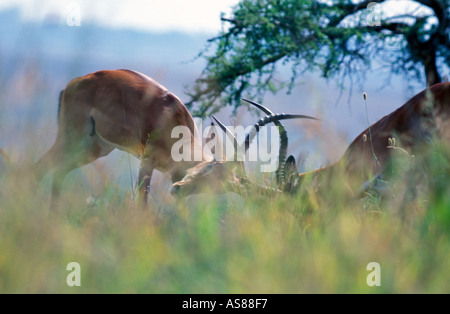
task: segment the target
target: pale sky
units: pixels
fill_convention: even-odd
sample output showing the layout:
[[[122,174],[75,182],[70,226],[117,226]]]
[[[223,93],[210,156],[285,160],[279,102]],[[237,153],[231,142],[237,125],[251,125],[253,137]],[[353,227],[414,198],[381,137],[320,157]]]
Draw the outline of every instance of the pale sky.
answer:
[[[119,27],[134,28],[155,31],[173,31],[215,33],[221,29],[220,15],[222,12],[227,13],[231,12],[231,7],[237,4],[240,0],[94,0],[0,0],[0,10],[9,7],[19,7],[23,18],[27,20],[42,21],[49,20],[53,22],[70,23],[79,22],[80,25],[94,21],[95,23],[111,27]],[[403,11],[430,13],[427,9],[410,0],[390,0],[382,5],[383,11],[386,16],[391,16]],[[67,22],[68,18],[72,22]]]
[[[104,26],[137,28],[156,31],[178,30],[178,31],[215,33],[221,28],[220,17],[221,12],[229,13],[231,7],[240,1],[236,0],[119,0],[0,0],[0,10],[10,7],[19,7],[23,18],[30,20],[40,21],[48,19],[57,20],[63,22],[69,17],[79,19],[80,23],[93,21]]]

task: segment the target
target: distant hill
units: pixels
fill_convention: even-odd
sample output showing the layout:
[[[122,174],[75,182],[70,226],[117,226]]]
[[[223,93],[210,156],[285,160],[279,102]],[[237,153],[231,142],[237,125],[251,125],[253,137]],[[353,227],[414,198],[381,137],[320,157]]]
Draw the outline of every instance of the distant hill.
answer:
[[[131,68],[145,72],[150,75],[164,68],[168,71],[178,71],[186,75],[194,75],[198,73],[203,65],[203,61],[191,62],[206,43],[207,35],[197,34],[193,35],[184,33],[151,33],[142,31],[126,29],[112,29],[90,24],[83,24],[79,27],[72,27],[52,22],[40,23],[22,22],[18,9],[11,9],[4,11],[0,11],[0,33],[2,37],[0,41],[0,60],[2,77],[8,76],[12,72],[17,72],[19,62],[22,67],[24,62],[36,61],[47,70],[55,73],[64,71],[67,76],[72,77],[100,69],[113,68]],[[165,75],[161,74],[163,80]]]

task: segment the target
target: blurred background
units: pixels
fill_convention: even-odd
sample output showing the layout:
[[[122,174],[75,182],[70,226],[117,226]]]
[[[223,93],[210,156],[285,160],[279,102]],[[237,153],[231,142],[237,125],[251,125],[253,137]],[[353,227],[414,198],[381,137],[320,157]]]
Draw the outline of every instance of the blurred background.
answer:
[[[237,0],[210,1],[206,0],[125,1],[104,1],[0,0],[0,145],[10,156],[14,163],[35,161],[51,147],[56,136],[57,122],[57,103],[59,93],[72,78],[102,69],[133,69],[156,79],[184,101],[189,100],[186,92],[200,74],[205,65],[205,60],[197,57],[207,43],[207,39],[216,36],[221,30],[220,16],[230,14],[232,6],[238,4]],[[328,82],[313,73],[307,73],[290,93],[267,94],[263,102],[274,111],[307,114],[322,118],[322,122],[286,122],[290,138],[289,153],[304,157],[303,170],[309,170],[331,163],[340,157],[351,140],[371,124],[397,108],[413,95],[423,89],[422,85],[404,81],[394,75],[389,85],[385,85],[386,71],[381,70],[366,74],[368,80],[345,86],[342,92],[332,80]],[[139,163],[136,159],[116,150],[109,156],[77,172],[94,171],[91,177],[97,177],[96,171],[100,169],[120,185],[130,186],[130,176],[135,179]],[[216,115],[226,123],[238,123],[246,126],[256,121],[259,116],[249,114],[245,108],[240,108],[233,120],[229,106]],[[362,95],[364,91],[368,94],[368,117]],[[289,71],[280,67],[279,76],[289,75]],[[202,125],[207,126],[211,122],[207,118]],[[108,167],[114,167],[115,171],[111,174]]]

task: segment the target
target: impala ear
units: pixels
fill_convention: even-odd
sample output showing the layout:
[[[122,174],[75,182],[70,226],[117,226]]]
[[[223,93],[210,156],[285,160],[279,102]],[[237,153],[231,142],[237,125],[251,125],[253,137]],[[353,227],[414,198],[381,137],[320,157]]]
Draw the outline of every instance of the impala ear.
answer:
[[[292,155],[290,155],[286,160],[284,165],[283,174],[286,180],[292,173],[298,174],[295,157]]]
[[[294,156],[290,155],[286,160],[284,164],[282,175],[282,179],[283,189],[288,192],[293,192],[297,186],[298,184],[298,174],[296,162]]]
[[[289,155],[289,156],[286,160],[285,165],[288,166],[294,166],[295,168],[296,164],[295,157],[293,155]]]

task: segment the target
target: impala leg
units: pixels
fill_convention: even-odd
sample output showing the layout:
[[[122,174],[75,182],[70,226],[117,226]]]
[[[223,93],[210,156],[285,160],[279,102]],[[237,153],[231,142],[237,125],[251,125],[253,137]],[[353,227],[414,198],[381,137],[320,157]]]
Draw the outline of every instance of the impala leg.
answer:
[[[78,168],[77,163],[72,163],[68,165],[63,165],[54,170],[51,190],[50,209],[55,209],[57,208],[60,197],[62,185],[67,174],[72,170]]]
[[[139,202],[142,206],[146,206],[148,202],[148,195],[150,190],[150,186],[152,175],[154,169],[151,162],[148,158],[143,158],[141,161],[141,166],[139,171],[139,175],[138,184],[139,192],[138,199],[139,197]]]
[[[36,179],[38,183],[46,174],[54,169],[55,165],[58,165],[60,160],[59,156],[61,155],[60,145],[57,144],[59,143],[55,143],[48,152],[43,155],[36,163],[34,166],[33,171]]]
[[[66,176],[70,171],[92,162],[97,159],[110,153],[114,148],[100,141],[97,136],[91,136],[79,141],[79,145],[67,144],[61,141],[57,141],[55,144],[36,164],[37,179],[40,180],[47,172],[52,171],[53,173],[53,178],[51,190],[51,208],[56,208],[60,194],[61,187]]]

